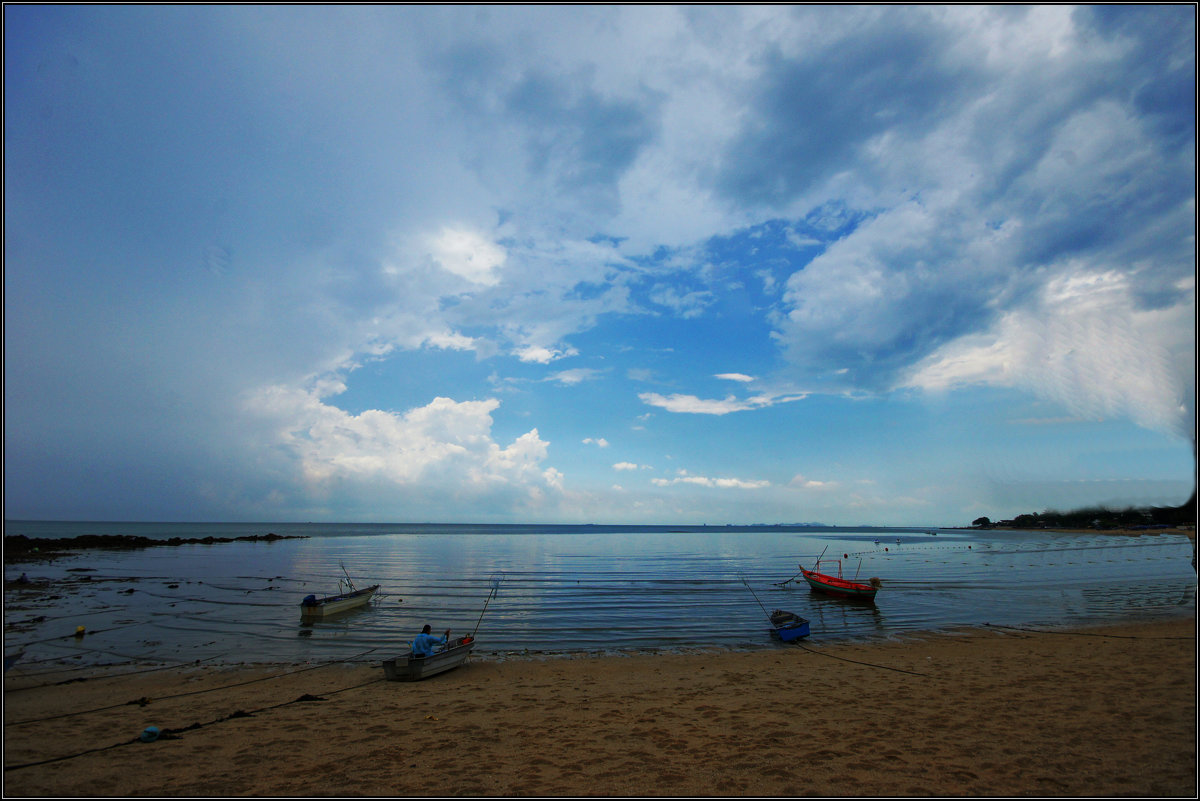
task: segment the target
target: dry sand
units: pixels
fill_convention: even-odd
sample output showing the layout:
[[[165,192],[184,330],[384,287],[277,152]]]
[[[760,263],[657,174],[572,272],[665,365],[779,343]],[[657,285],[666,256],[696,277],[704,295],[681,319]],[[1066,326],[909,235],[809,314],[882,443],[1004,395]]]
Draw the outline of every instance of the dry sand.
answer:
[[[870,644],[805,644],[751,652],[504,661],[473,660],[459,669],[419,682],[386,682],[379,664],[220,668],[198,666],[113,675],[124,668],[79,674],[43,673],[19,665],[5,675],[5,796],[956,796],[1196,796],[1196,627],[1191,617],[1174,621],[1059,632],[990,628]],[[168,735],[148,744],[136,739],[149,724]]]

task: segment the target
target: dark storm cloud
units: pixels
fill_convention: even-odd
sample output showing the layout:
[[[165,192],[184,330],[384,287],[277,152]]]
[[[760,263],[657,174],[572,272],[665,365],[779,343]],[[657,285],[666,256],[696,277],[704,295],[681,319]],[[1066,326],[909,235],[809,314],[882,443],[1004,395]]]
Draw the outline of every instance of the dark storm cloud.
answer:
[[[1091,27],[1097,36],[1110,40],[1119,39],[1131,47],[1124,76],[1120,82],[1121,89],[1130,94],[1132,102],[1139,112],[1159,126],[1164,138],[1184,147],[1194,138],[1195,116],[1195,96],[1196,8],[1194,4],[1148,5],[1102,5],[1082,6],[1075,10],[1076,20],[1085,28]]]
[[[837,29],[788,55],[775,48],[763,61],[743,122],[722,156],[715,186],[730,201],[779,209],[802,198],[853,186],[871,220],[793,275],[779,327],[784,352],[801,375],[812,381],[836,374],[846,386],[884,390],[921,359],[960,336],[985,331],[1005,312],[1040,296],[1048,279],[1069,270],[1118,271],[1139,307],[1166,308],[1190,301],[1193,263],[1194,167],[1194,23],[1191,9],[1110,9],[1053,20],[1045,38],[1030,45],[1014,32],[1048,22],[1025,8],[990,9],[973,20],[889,8]],[[995,38],[977,36],[996,25]]]
[[[947,31],[927,24],[918,13],[885,13],[852,33],[790,58],[775,50],[764,57],[759,88],[750,100],[744,125],[725,153],[715,182],[720,192],[738,202],[777,205],[792,200],[832,174],[853,167],[862,144],[884,131],[917,132],[935,123],[975,90],[979,76],[970,63],[957,63],[947,54],[952,41]]]
[[[662,97],[643,86],[631,96],[612,96],[598,89],[590,70],[580,67],[566,74],[539,68],[519,67],[488,42],[474,42],[449,48],[429,59],[442,76],[441,82],[466,112],[477,116],[476,126],[494,136],[497,131],[515,132],[524,151],[529,174],[550,181],[558,191],[583,194],[610,211],[617,207],[616,183],[643,150],[653,142],[660,127]]]

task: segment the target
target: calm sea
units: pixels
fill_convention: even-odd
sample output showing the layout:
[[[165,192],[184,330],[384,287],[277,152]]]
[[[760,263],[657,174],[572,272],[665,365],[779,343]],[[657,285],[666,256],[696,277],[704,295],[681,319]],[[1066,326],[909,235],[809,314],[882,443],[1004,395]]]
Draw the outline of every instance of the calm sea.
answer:
[[[127,552],[92,551],[47,563],[5,564],[6,584],[20,576],[63,583],[47,600],[5,591],[5,655],[24,652],[21,663],[205,662],[214,664],[370,661],[398,654],[427,621],[436,631],[477,632],[477,653],[492,658],[652,650],[749,649],[772,647],[766,613],[778,607],[810,619],[812,641],[893,638],[916,632],[984,625],[1047,627],[1190,615],[1195,613],[1196,589],[1192,541],[1178,533],[1134,537],[1036,532],[781,526],[729,527],[67,523],[6,521],[4,533],[43,538],[118,533],[160,538],[236,537],[260,534],[301,535],[307,539],[159,547]],[[840,560],[846,578],[880,577],[884,585],[873,605],[830,599],[790,580],[821,555]],[[333,593],[348,575],[358,587],[379,583],[382,594],[368,607],[325,622],[302,623],[299,604],[304,595]]]

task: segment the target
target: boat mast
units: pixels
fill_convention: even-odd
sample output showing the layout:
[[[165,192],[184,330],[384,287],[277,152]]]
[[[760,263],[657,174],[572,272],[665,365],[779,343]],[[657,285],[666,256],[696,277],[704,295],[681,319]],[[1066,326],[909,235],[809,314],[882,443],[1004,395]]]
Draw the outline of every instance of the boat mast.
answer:
[[[828,548],[828,543],[821,553],[813,567],[813,571],[819,572],[819,570],[821,559]]]
[[[338,561],[346,577],[346,582],[351,592],[355,592],[356,589],[344,565],[344,562]],[[341,581],[339,578],[339,584]]]
[[[497,595],[500,581],[500,578],[493,578],[492,588],[487,599],[486,599],[482,610],[480,616],[472,633],[472,639],[474,639],[487,607],[491,600]]]

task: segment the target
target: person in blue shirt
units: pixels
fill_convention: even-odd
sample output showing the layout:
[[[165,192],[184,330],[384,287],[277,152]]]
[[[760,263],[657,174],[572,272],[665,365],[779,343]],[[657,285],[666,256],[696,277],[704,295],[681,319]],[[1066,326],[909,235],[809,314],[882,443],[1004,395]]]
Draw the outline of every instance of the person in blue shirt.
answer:
[[[423,628],[421,633],[412,641],[412,650],[414,655],[425,657],[433,655],[435,651],[435,646],[447,644],[450,631],[448,628],[443,637],[438,637],[431,634],[431,626],[427,623]]]

